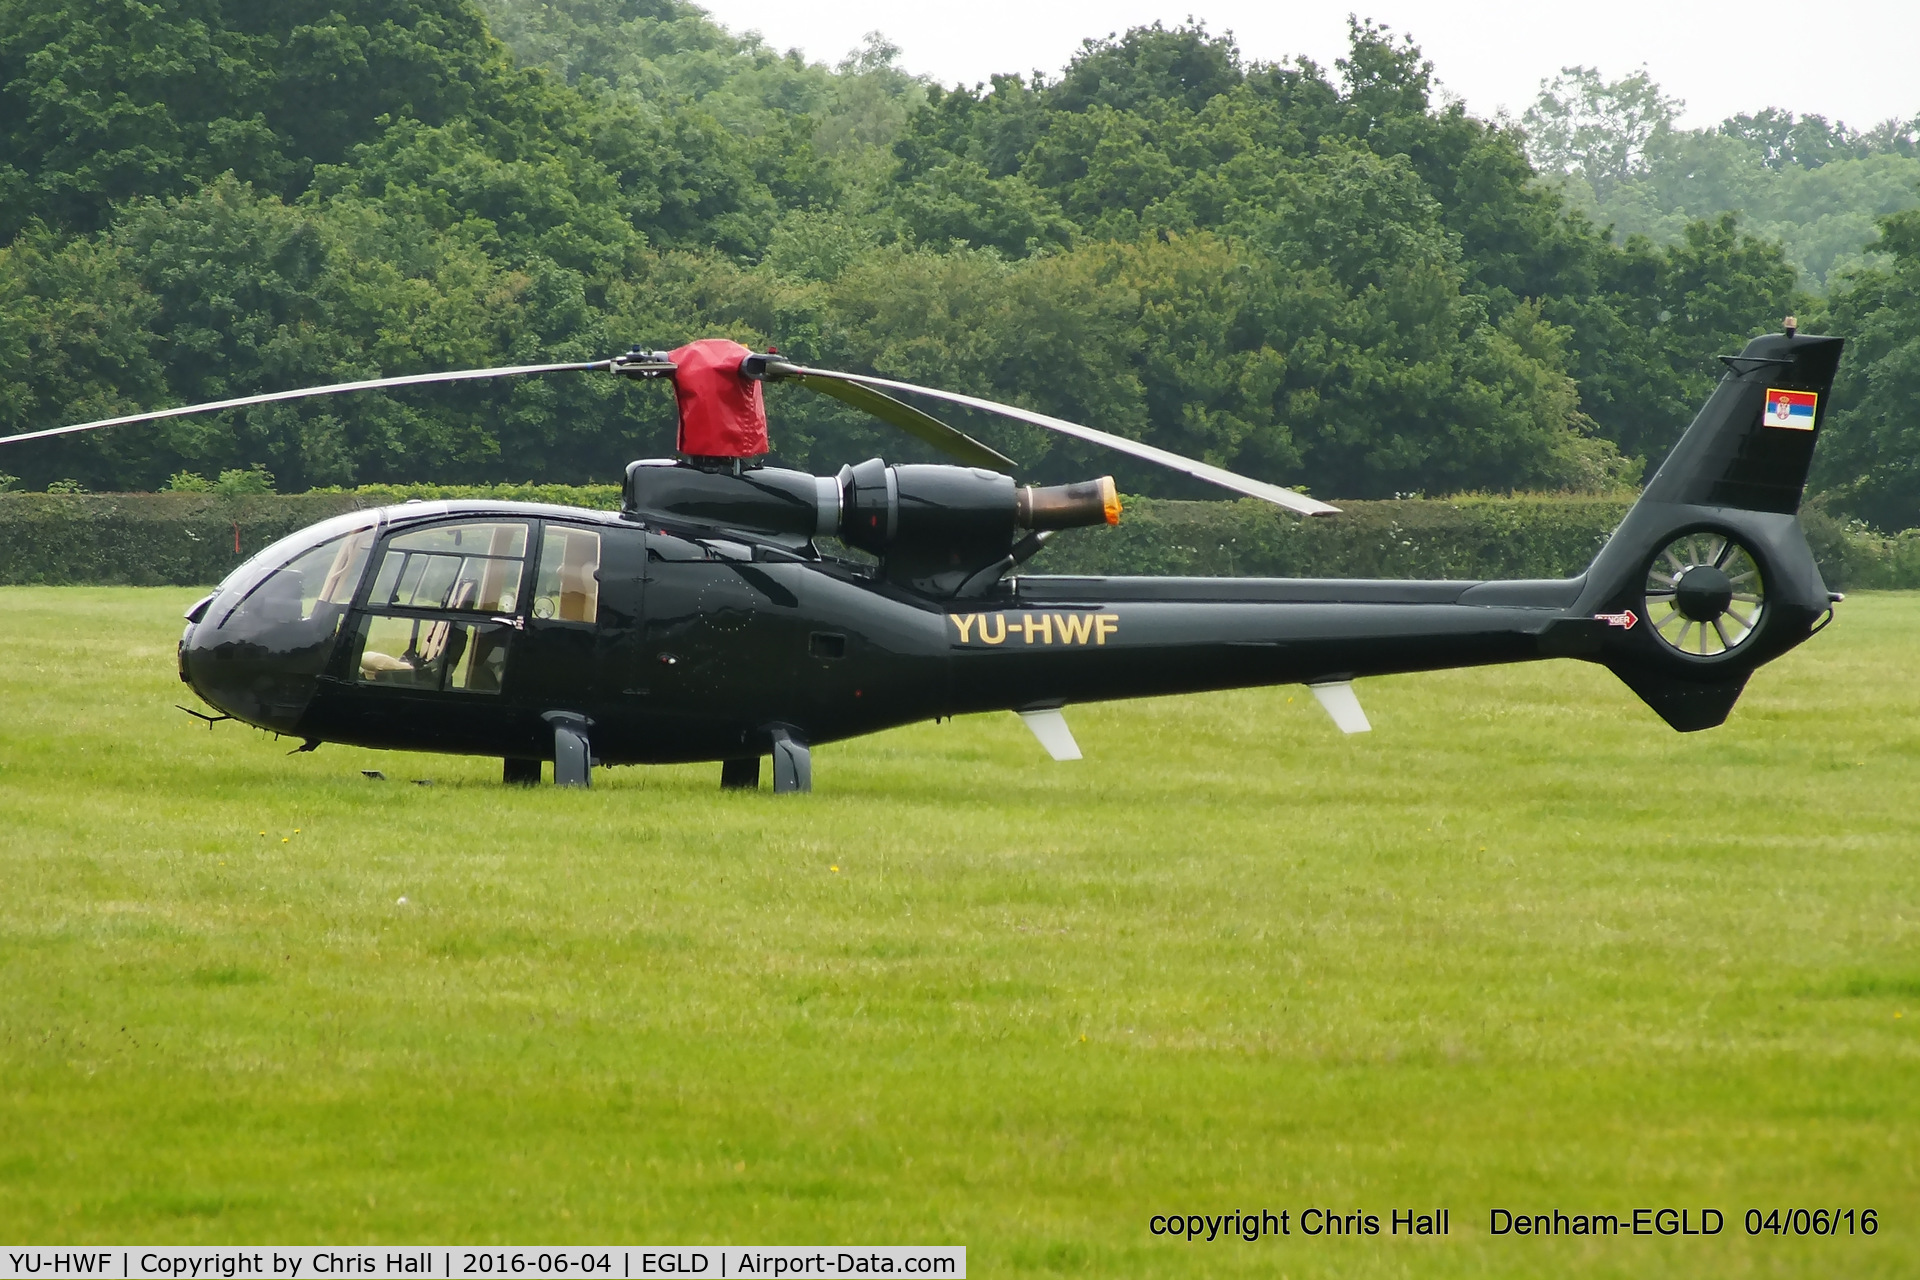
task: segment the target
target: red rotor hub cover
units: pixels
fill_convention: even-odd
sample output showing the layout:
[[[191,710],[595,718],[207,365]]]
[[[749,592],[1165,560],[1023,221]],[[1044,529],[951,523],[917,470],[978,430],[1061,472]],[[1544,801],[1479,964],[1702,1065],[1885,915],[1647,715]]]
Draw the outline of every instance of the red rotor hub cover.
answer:
[[[668,353],[675,368],[674,382],[680,417],[678,451],[690,457],[747,458],[768,453],[768,426],[761,383],[740,375],[741,361],[751,353],[747,347],[727,339],[711,338],[692,342]]]

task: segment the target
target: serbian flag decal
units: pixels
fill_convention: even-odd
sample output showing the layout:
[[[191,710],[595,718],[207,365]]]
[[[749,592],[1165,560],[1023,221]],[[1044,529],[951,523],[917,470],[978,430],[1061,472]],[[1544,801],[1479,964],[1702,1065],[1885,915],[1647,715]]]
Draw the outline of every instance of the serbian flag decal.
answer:
[[[1770,388],[1766,394],[1763,425],[1770,427],[1811,431],[1815,425],[1818,393]]]

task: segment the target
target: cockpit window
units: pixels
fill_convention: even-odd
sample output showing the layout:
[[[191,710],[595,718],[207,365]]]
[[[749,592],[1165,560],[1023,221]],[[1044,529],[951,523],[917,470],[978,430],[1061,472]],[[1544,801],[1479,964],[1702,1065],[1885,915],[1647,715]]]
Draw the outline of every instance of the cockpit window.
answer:
[[[487,622],[470,623],[410,616],[374,615],[363,620],[359,665],[359,683],[399,688],[497,694],[501,687],[511,632],[506,626]]]
[[[549,524],[543,535],[538,577],[533,606],[533,617],[561,621],[593,623],[597,619],[601,541],[598,531]]]
[[[374,530],[366,529],[326,542],[302,554],[268,576],[237,606],[237,611],[273,623],[312,622],[322,606],[328,606],[328,621],[336,621],[350,600],[363,572],[374,541]]]
[[[374,541],[374,529],[368,528],[322,545],[292,561],[281,573],[298,578],[300,583],[300,620],[311,620],[320,604],[343,607],[349,604],[362,576]]]
[[[479,523],[435,526],[396,535],[390,546],[399,550],[525,557],[528,532],[527,525],[520,523]]]
[[[368,600],[368,606],[511,613],[518,607],[528,540],[527,524],[490,522],[435,526],[400,534],[389,541]]]
[[[223,587],[213,612],[217,627],[224,628],[237,612],[256,616],[273,623],[312,621],[322,605],[346,607],[361,579],[377,532],[378,512],[367,512],[338,517],[273,544],[236,572]],[[337,618],[339,609],[327,609],[329,622]]]
[[[291,732],[305,710],[338,645],[343,623],[367,568],[382,514],[369,510],[331,519],[273,544],[231,574],[188,634],[193,687],[213,704],[250,722]]]

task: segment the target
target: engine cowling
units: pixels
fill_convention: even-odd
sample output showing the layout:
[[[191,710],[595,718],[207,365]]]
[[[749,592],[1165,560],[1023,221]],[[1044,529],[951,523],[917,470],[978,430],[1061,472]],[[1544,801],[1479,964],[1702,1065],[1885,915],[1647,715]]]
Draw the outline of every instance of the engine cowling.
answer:
[[[948,465],[888,464],[876,457],[826,478],[782,468],[709,469],[671,460],[634,462],[627,470],[624,509],[629,515],[667,514],[803,546],[818,536],[831,536],[880,557],[882,575],[904,587],[939,596],[953,595],[970,578],[1006,559],[1022,534],[1118,522],[1120,506],[1112,477],[1066,485],[1018,487],[1009,476],[988,470]]]

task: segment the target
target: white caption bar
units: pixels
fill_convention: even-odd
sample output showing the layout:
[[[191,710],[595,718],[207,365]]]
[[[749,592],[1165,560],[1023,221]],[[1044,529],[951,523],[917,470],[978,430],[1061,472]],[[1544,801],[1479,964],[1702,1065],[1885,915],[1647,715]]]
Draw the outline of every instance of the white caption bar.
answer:
[[[0,1247],[0,1280],[252,1280],[308,1280],[352,1277],[361,1280],[451,1280],[558,1277],[594,1280],[633,1280],[640,1277],[673,1277],[679,1280],[735,1280],[739,1278],[881,1276],[966,1277],[965,1246],[791,1246],[565,1247],[389,1246],[370,1247],[112,1246],[84,1248]]]

